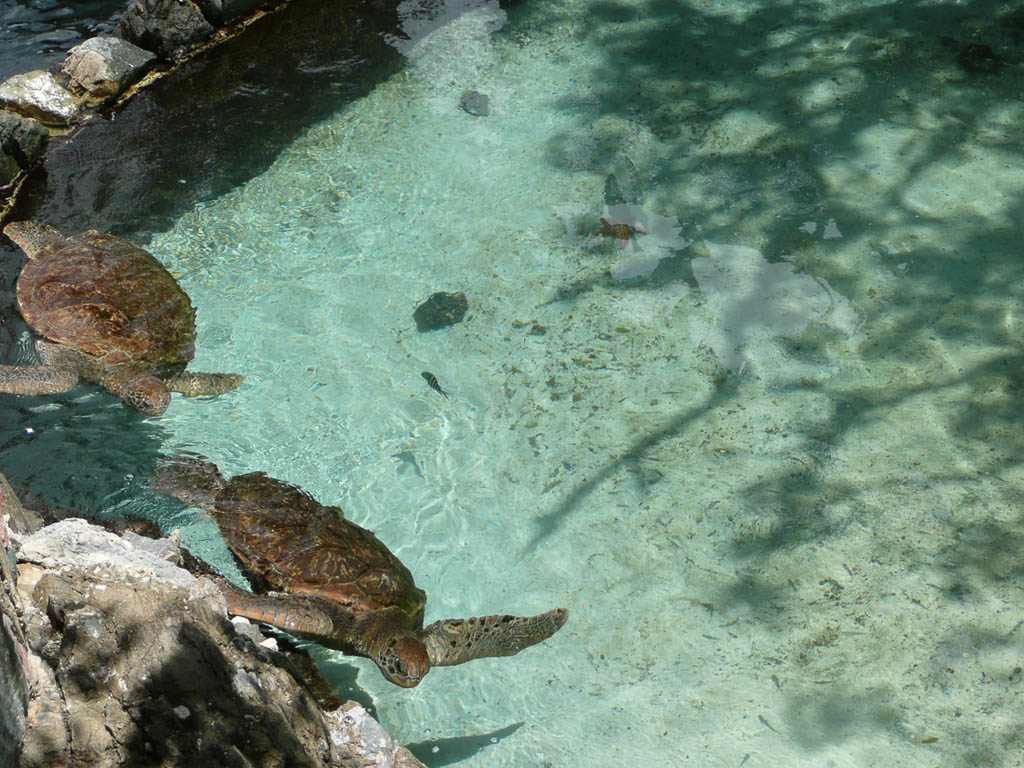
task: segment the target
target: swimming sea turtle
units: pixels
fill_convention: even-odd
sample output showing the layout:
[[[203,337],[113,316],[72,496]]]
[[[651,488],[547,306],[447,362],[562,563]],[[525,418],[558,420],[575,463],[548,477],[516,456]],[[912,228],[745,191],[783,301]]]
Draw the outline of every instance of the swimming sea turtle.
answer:
[[[222,582],[229,612],[271,625],[336,650],[373,659],[387,680],[404,687],[416,686],[432,666],[450,666],[483,657],[512,655],[551,636],[566,622],[567,610],[559,608],[529,618],[503,615],[439,621],[423,628],[426,594],[416,586],[410,572],[373,533],[345,519],[339,507],[324,507],[300,488],[256,472],[225,479],[214,464],[192,457],[178,457],[159,466],[153,484],[160,492],[209,511],[257,594],[250,593]]]
[[[30,221],[8,223],[3,232],[30,257],[18,278],[17,297],[22,316],[37,336],[36,350],[42,366],[0,366],[0,392],[29,395],[50,394],[71,390],[79,379],[96,382],[134,408],[150,416],[165,412],[172,390],[189,396],[219,394],[237,387],[243,378],[238,375],[184,371],[194,354],[195,312],[186,293],[161,263],[148,252],[115,236],[91,230],[68,238],[49,226]]]

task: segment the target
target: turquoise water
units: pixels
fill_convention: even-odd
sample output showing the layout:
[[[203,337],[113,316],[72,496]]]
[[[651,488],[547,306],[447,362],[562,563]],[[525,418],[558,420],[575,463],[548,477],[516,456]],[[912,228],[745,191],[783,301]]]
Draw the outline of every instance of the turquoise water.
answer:
[[[309,128],[250,181],[191,208],[147,245],[181,280],[200,312],[196,369],[244,372],[241,390],[209,401],[176,399],[165,416],[133,428],[140,445],[202,452],[229,474],[260,469],[297,484],[377,533],[408,566],[429,596],[426,618],[570,608],[569,624],[550,640],[515,657],[435,670],[414,690],[391,687],[368,661],[321,654],[326,673],[358,684],[390,732],[434,766],[1020,766],[1021,755],[1024,552],[1021,414],[1024,269],[1019,254],[1023,183],[1019,18],[997,4],[581,2],[535,6],[477,3],[434,15],[406,8],[405,69]],[[106,509],[152,513],[221,567],[229,560],[208,519],[155,498],[133,477],[110,496]],[[417,333],[411,312],[434,290],[464,290],[471,308],[464,322],[445,330]],[[491,115],[474,117],[458,107],[466,87],[490,96]],[[1003,67],[971,64],[970,43],[989,44]],[[436,374],[448,400],[425,386],[424,370]],[[603,216],[629,237],[601,235]]]

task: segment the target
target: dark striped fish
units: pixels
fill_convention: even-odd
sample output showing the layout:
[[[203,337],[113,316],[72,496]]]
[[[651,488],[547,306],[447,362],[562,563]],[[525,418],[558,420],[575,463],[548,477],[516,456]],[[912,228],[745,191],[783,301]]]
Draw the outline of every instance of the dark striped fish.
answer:
[[[436,376],[429,372],[425,371],[421,373],[421,374],[430,387],[442,395],[447,399],[447,395],[440,386]]]

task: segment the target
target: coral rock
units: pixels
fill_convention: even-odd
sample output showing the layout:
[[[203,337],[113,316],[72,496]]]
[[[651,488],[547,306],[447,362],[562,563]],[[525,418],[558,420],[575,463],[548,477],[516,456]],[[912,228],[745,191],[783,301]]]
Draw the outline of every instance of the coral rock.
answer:
[[[193,765],[420,766],[411,755],[351,707],[324,713],[311,690],[308,667],[300,673],[285,654],[261,647],[237,632],[227,618],[222,594],[211,579],[194,577],[176,565],[178,550],[173,540],[149,540],[130,534],[120,537],[80,520],[70,519],[45,527],[22,543],[19,586],[28,629],[32,683],[20,767],[45,766]]]

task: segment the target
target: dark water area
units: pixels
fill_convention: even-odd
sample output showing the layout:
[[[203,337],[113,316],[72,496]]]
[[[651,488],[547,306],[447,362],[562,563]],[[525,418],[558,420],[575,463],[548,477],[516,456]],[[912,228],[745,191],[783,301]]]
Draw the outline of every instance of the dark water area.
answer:
[[[47,69],[61,61],[69,48],[89,37],[111,33],[127,3],[123,0],[89,0],[63,4],[55,0],[6,0],[0,3],[0,82],[17,73],[38,69]]]
[[[376,83],[399,70],[402,56],[383,37],[397,32],[395,9],[364,2],[299,0],[255,23],[236,39],[200,55],[169,76],[140,92],[121,108],[91,120],[69,138],[51,141],[45,163],[28,181],[11,218],[38,217],[69,232],[87,227],[140,236],[167,228],[174,219],[197,202],[216,198],[267,168],[279,152],[310,125],[370,91]]]
[[[51,138],[44,163],[30,176],[9,219],[39,218],[69,233],[91,228],[112,231],[142,244],[196,203],[218,197],[269,167],[279,151],[317,121],[370,91],[376,83],[402,68],[402,57],[384,38],[398,33],[395,9],[366,2],[299,0],[255,23],[238,38],[202,54],[133,97],[123,107],[93,118],[70,136]],[[144,493],[144,479],[150,475],[162,437],[159,421],[142,419],[95,386],[83,385],[64,395],[37,398],[0,395],[0,468],[17,484],[23,484],[49,502],[92,512]],[[25,259],[6,238],[0,246],[0,361],[12,364],[34,364],[34,352],[15,303],[15,284]],[[94,28],[79,14],[75,27]],[[11,51],[4,51],[4,63],[11,64]],[[8,17],[18,9],[3,6]],[[21,46],[39,45],[19,38]],[[18,59],[17,72],[27,67]]]

